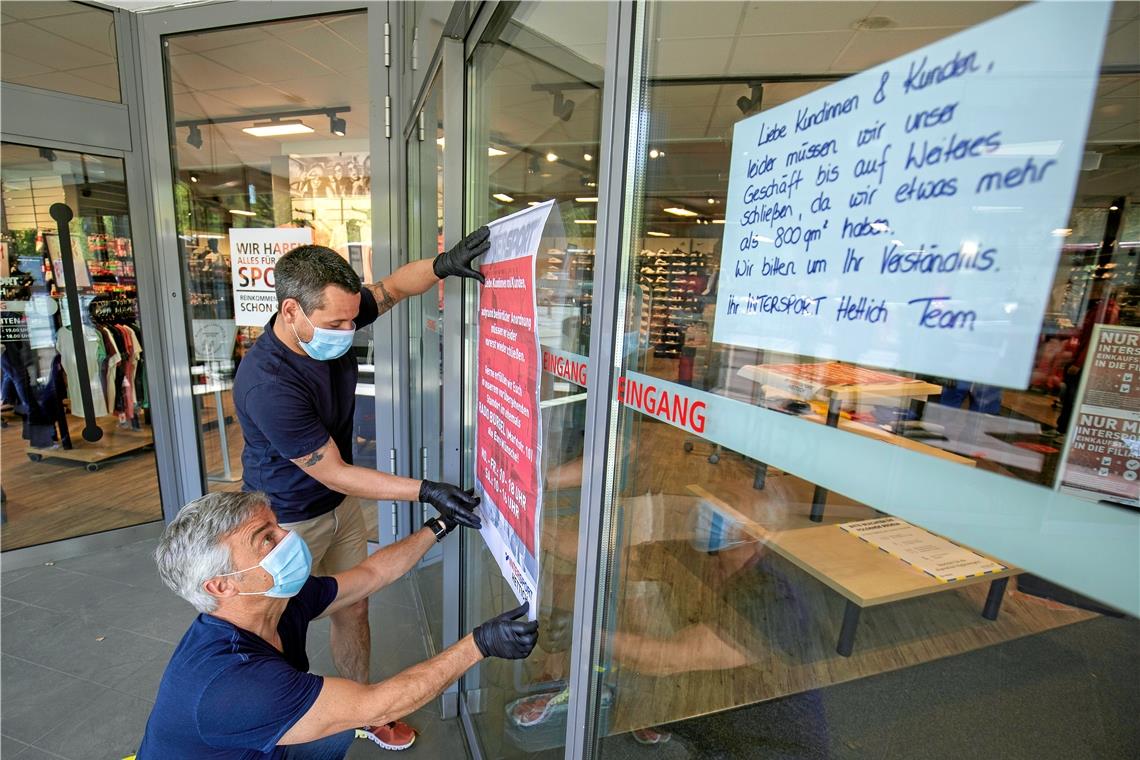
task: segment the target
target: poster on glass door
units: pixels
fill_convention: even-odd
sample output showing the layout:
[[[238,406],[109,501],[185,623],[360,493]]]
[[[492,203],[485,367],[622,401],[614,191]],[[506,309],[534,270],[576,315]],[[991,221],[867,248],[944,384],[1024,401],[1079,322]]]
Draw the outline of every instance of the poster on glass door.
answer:
[[[535,259],[554,201],[549,201],[490,223],[490,251],[482,257],[479,267],[486,280],[479,293],[477,332],[477,363],[475,477],[477,494],[481,497],[482,536],[520,602],[530,601],[530,620],[537,617],[538,561],[542,491],[540,393],[541,357],[536,318]]]
[[[277,310],[274,275],[277,260],[295,247],[312,243],[312,233],[310,228],[230,228],[229,239],[236,326],[263,327]]]
[[[1069,218],[1100,66],[1110,3],[1037,3],[1028,5],[746,119],[735,124],[713,341],[1017,388],[1027,387],[1045,306]]]

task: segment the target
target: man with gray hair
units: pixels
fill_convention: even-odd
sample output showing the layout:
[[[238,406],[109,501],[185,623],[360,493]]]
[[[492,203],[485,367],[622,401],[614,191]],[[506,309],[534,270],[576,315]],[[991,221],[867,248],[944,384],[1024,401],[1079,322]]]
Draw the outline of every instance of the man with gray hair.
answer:
[[[330,577],[310,576],[311,556],[302,537],[280,526],[263,493],[214,493],[189,503],[165,529],[155,555],[163,582],[200,611],[167,664],[137,758],[143,760],[341,760],[355,736],[366,737],[360,727],[391,723],[427,703],[484,657],[523,659],[529,655],[537,640],[537,623],[519,620],[527,611],[526,605],[486,621],[466,637],[434,657],[374,685],[311,674],[305,648],[308,623],[356,603],[401,577],[412,568],[438,539],[429,527],[378,551],[353,568]]]
[[[444,518],[478,528],[478,518],[470,511],[479,501],[452,484],[401,477],[353,464],[353,427],[358,370],[356,359],[350,352],[355,332],[368,326],[404,298],[424,293],[450,275],[483,281],[471,262],[489,248],[489,230],[484,226],[444,253],[404,265],[380,281],[366,286],[342,255],[322,245],[303,245],[277,260],[274,271],[278,310],[242,361],[235,376],[233,396],[244,439],[243,490],[265,492],[280,523],[304,537],[312,552],[318,575],[332,575],[351,568],[366,558],[367,541],[361,501],[392,500],[419,501],[433,505]],[[340,676],[363,682],[369,679],[371,638],[366,599],[332,613],[330,639],[333,660]],[[402,722],[370,728],[373,741],[386,749],[403,750],[415,742],[415,731]]]

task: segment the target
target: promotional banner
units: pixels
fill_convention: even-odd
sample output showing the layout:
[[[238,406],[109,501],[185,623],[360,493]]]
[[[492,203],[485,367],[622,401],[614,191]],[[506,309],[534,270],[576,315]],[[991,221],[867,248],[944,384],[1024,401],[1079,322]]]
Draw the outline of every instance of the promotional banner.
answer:
[[[737,123],[734,129],[729,187],[713,339],[718,342],[1020,388],[1027,386],[1045,305],[1065,235],[1099,70],[1109,3],[1033,3]]]
[[[486,280],[480,289],[477,346],[476,493],[482,497],[483,537],[520,602],[531,601],[530,619],[537,617],[538,561],[542,491],[541,458],[540,378],[542,366],[536,318],[535,257],[554,201],[550,201],[490,223],[491,247],[478,264]]]
[[[1140,328],[1118,326],[1098,325],[1093,332],[1069,439],[1065,464],[1062,471],[1062,485],[1096,494],[1103,498],[1133,506],[1140,506]]]
[[[237,326],[263,327],[277,309],[277,302],[273,274],[277,259],[295,247],[312,243],[311,229],[306,228],[231,228],[229,232],[230,253],[234,299],[235,321]]]

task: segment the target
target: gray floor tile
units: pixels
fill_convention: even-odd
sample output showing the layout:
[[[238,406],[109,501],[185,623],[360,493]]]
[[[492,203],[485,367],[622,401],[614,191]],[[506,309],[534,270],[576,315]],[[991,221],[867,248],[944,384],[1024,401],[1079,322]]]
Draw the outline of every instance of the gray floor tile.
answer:
[[[38,741],[36,746],[58,755],[76,760],[118,760],[136,751],[140,742],[152,705],[148,702],[106,688],[96,699],[87,704],[66,723]]]
[[[113,551],[97,553],[57,562],[56,567],[99,577],[133,586],[156,590],[165,589],[158,575],[153,555],[156,541],[147,539]]]
[[[39,570],[43,566],[36,566],[7,571],[0,573],[0,590],[5,584],[18,580]]]
[[[5,734],[0,733],[0,758],[4,759],[14,757],[21,751],[27,748],[29,745]]]
[[[95,625],[112,626],[145,636],[176,644],[180,641],[190,624],[198,614],[190,604],[167,589],[156,590],[137,588],[126,594],[118,594],[104,600],[84,615],[84,619]]]
[[[3,656],[1,662],[3,669],[2,694],[4,708],[0,716],[0,733],[26,744],[33,744],[50,732],[68,724],[86,713],[95,702],[109,690],[96,684],[8,656]]]
[[[12,614],[15,614],[28,607],[26,603],[11,599],[4,599],[0,598],[0,617],[6,617]]]
[[[62,760],[73,760],[70,758],[63,758],[63,756],[48,752],[38,747],[30,746],[13,756],[12,760]],[[8,760],[7,756],[3,760]]]
[[[3,648],[5,653],[72,675],[132,693],[148,693],[152,699],[155,675],[168,660],[174,648],[172,644],[148,638],[123,630],[91,623],[74,616],[30,606],[19,618],[19,624],[12,624],[12,618],[3,620]]]
[[[53,566],[6,584],[0,592],[5,599],[11,599],[74,615],[82,615],[95,609],[114,597],[129,593],[138,593],[131,586],[111,580],[69,571]]]

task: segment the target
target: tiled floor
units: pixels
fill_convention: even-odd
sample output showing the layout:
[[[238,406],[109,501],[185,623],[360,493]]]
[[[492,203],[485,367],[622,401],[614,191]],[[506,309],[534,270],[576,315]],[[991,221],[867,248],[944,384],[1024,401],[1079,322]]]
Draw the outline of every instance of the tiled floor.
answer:
[[[162,674],[169,657],[195,613],[191,607],[160,584],[151,557],[154,541],[141,541],[118,549],[0,574],[0,737],[0,756],[3,760],[51,758],[118,760],[136,750]],[[373,597],[371,612],[373,631],[373,678],[391,674],[425,658],[426,651],[410,580],[405,579]],[[436,701],[407,719],[422,732],[417,744],[400,758],[460,758],[466,755],[458,721],[441,721]],[[328,649],[328,621],[317,621],[310,630],[309,649],[312,671],[326,675],[334,672]],[[355,743],[348,756],[353,760],[390,755],[363,740]]]

